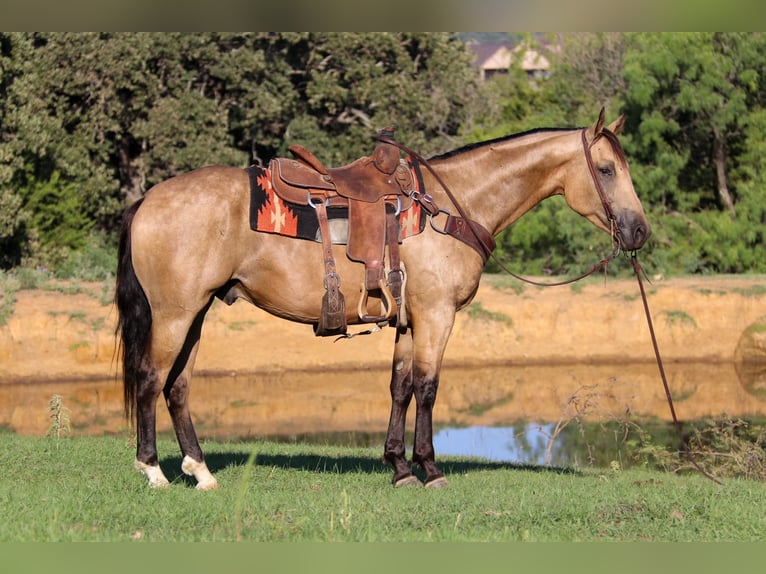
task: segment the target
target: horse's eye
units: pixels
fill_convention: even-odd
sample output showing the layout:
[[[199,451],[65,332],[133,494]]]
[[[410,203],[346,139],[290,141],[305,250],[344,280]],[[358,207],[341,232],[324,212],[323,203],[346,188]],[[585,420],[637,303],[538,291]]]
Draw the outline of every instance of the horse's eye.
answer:
[[[610,177],[614,176],[614,171],[612,167],[610,166],[603,166],[598,168],[599,173],[604,176],[606,177]]]

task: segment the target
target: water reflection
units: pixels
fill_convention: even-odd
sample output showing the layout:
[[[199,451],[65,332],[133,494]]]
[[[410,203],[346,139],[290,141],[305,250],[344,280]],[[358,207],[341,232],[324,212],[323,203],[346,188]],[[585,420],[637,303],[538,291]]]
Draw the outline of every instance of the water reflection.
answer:
[[[464,428],[447,428],[434,433],[434,445],[436,452],[442,455],[477,457],[490,461],[542,465],[546,463],[546,455],[555,424],[522,423],[511,427],[498,427],[476,426]]]
[[[488,460],[543,464],[547,456],[554,464],[572,462],[571,455],[557,450],[563,442],[576,443],[574,424],[550,444],[556,423],[575,420],[600,424],[628,420],[655,420],[667,426],[670,413],[655,363],[636,364],[531,366],[498,365],[475,368],[445,365],[434,416],[436,430],[435,447],[439,455],[479,456]],[[266,437],[285,440],[382,446],[390,408],[387,369],[324,372],[288,371],[198,376],[192,384],[191,411],[201,438],[221,439]],[[115,380],[100,381],[0,382],[0,428],[23,434],[43,435],[49,426],[47,403],[53,394],[61,395],[70,415],[73,435],[130,434],[123,416],[121,385]],[[742,382],[734,363],[672,363],[665,366],[679,419],[688,421],[723,415],[747,418],[766,418],[766,399],[757,370],[739,368],[748,378]],[[162,433],[173,430],[162,400],[158,408],[158,428]],[[414,402],[408,422],[409,434],[414,417]]]

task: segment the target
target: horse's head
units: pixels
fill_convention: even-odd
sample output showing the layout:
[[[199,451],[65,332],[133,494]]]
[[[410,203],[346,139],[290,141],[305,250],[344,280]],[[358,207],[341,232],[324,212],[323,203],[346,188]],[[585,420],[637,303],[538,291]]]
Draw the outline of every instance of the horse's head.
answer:
[[[577,160],[578,171],[577,184],[565,189],[564,194],[570,207],[597,226],[615,235],[622,249],[629,251],[641,248],[652,233],[642,206],[636,194],[624,153],[617,137],[623,128],[625,119],[622,115],[610,125],[604,126],[604,109],[594,125],[582,131],[582,139],[583,161]]]

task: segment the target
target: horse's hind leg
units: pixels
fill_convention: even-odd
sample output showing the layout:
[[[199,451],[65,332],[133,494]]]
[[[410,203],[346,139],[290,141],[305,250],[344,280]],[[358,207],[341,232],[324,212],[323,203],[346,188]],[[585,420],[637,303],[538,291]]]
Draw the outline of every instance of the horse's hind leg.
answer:
[[[136,395],[137,450],[135,467],[146,475],[152,487],[168,486],[168,482],[159,466],[156,442],[156,403],[160,393],[164,394],[183,456],[182,470],[188,474],[193,474],[198,481],[198,487],[202,489],[216,488],[217,484],[207,468],[190,417],[188,407],[188,395],[192,368],[197,351],[201,326],[207,306],[195,316],[187,313],[174,317],[155,315],[152,326],[149,359],[149,365],[146,369],[146,376],[141,379]]]
[[[218,484],[206,465],[203,454],[196,435],[188,406],[188,399],[193,367],[198,349],[202,323],[209,305],[200,312],[191,326],[184,345],[170,373],[166,384],[163,390],[167,406],[171,417],[178,442],[183,455],[182,470],[185,474],[192,476],[197,480],[197,490],[208,490],[217,488]]]
[[[159,466],[156,442],[156,403],[162,387],[156,369],[150,367],[143,372],[144,376],[139,380],[136,395],[136,433],[137,443],[135,468],[145,474],[151,487],[165,487],[170,484]]]
[[[398,487],[402,486],[419,485],[419,481],[413,474],[406,460],[405,451],[405,427],[407,410],[413,395],[413,361],[412,332],[408,329],[397,331],[390,387],[392,404],[389,425],[384,450],[384,460],[392,465],[394,469],[393,485]]]

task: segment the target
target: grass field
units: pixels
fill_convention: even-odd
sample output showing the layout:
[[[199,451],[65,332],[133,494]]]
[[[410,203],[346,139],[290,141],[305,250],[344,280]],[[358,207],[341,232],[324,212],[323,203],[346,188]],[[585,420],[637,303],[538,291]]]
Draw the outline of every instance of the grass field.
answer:
[[[696,473],[677,475],[652,470],[564,469],[519,466],[453,458],[439,459],[451,483],[447,490],[395,489],[390,484],[391,470],[380,462],[379,449],[268,443],[205,443],[206,457],[222,488],[214,492],[198,492],[180,470],[180,456],[174,441],[166,438],[159,442],[161,462],[172,487],[153,491],[132,467],[134,449],[128,438],[30,437],[0,432],[0,463],[4,473],[0,486],[0,541],[258,541],[315,541],[409,542],[432,541],[766,541],[766,486],[763,482],[728,478],[720,486]]]

